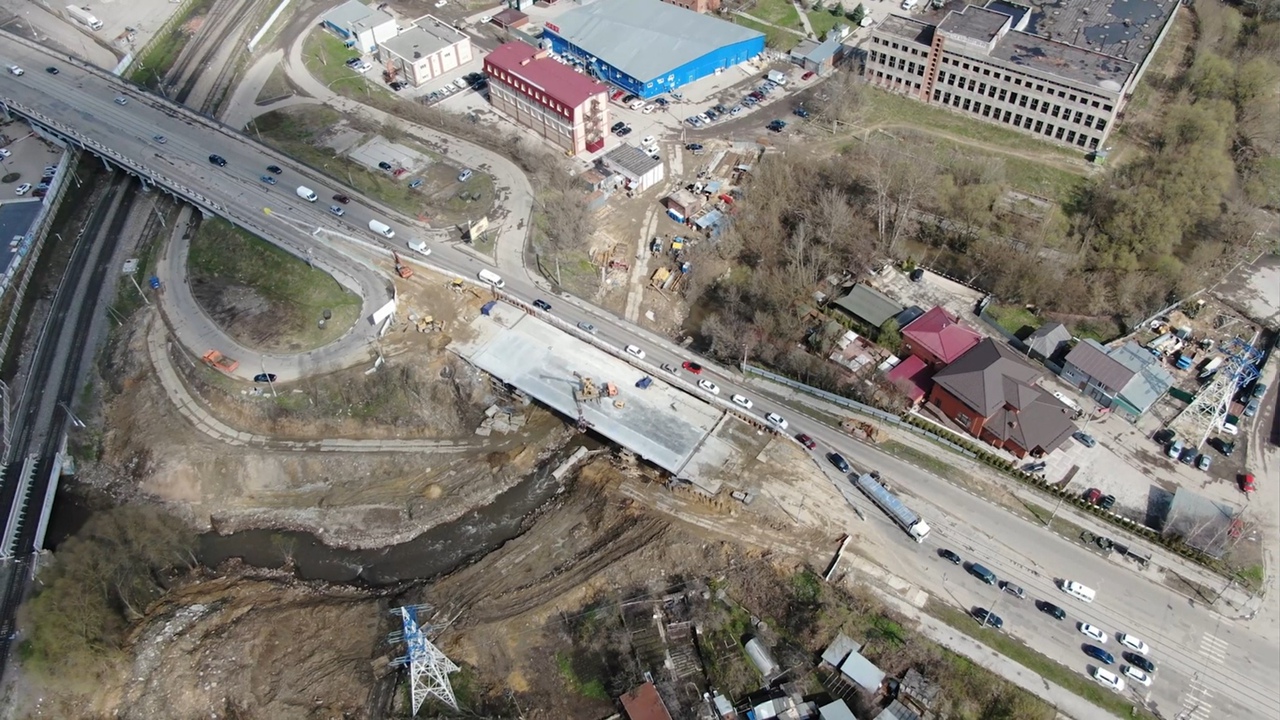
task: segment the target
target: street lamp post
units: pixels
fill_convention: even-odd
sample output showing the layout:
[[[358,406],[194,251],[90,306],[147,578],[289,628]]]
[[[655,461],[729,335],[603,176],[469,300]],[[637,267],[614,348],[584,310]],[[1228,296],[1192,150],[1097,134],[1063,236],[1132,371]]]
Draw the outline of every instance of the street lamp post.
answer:
[[[260,362],[262,371],[272,392],[273,398],[278,398],[278,395],[275,390],[272,375],[266,370],[265,363],[265,356],[260,356]]]

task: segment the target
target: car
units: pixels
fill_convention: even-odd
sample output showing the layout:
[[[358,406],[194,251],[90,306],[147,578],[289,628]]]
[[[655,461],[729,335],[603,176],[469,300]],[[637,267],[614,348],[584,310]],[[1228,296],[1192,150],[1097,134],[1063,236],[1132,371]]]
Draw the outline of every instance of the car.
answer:
[[[464,168],[457,177],[457,182],[461,183],[465,183],[472,177],[473,173],[471,169]]]
[[[1180,439],[1175,439],[1168,447],[1166,451],[1167,456],[1172,459],[1177,460],[1185,447]]]
[[[128,99],[122,96],[118,96],[113,100],[117,105],[124,106],[128,104]]]
[[[639,110],[645,105],[644,101],[637,99],[629,104],[628,107],[629,109],[634,111]]]
[[[46,68],[46,72],[53,75],[58,75],[61,71],[56,67],[50,66]]]
[[[1082,622],[1078,624],[1079,632],[1100,643],[1105,644],[1108,638],[1105,632],[1098,628],[1087,623]]]
[[[11,157],[12,152],[4,148],[0,148],[0,158],[7,158]]]
[[[742,395],[736,394],[731,397],[733,403],[745,409],[751,409],[753,406],[753,402],[748,398]]]
[[[341,217],[341,216],[345,215],[345,210],[339,205],[330,205],[329,210],[333,215]]]
[[[594,325],[586,321],[582,321],[577,324],[578,328],[591,335],[595,335],[597,333],[597,329]]]
[[[1038,610],[1053,617],[1058,620],[1065,620],[1066,613],[1062,608],[1048,601],[1037,601],[1036,606]]]
[[[729,114],[735,117],[739,115],[744,109],[742,105],[735,105],[732,109],[731,107]]]
[[[1260,408],[1260,398],[1251,398],[1244,408],[1243,413],[1243,417],[1254,417],[1258,412]]]
[[[626,126],[626,123],[620,121],[611,126],[610,130],[615,133],[621,129]]]
[[[1145,672],[1137,668],[1130,665],[1121,665],[1121,672],[1130,679],[1146,687],[1151,686],[1151,676]]]
[[[47,176],[52,176],[56,174],[57,170],[57,166],[46,166],[43,171],[43,174]]]
[[[353,68],[363,63],[361,57],[352,57],[345,61],[345,64],[349,67]]]
[[[800,107],[793,110],[793,114],[798,117],[802,118],[808,118],[810,114],[808,110],[802,107]]]
[[[780,133],[785,129],[786,125],[785,121],[779,120],[773,120],[766,126],[768,130],[773,132]]]
[[[640,144],[642,146],[647,146],[656,144],[656,140],[652,134],[641,139]]]
[[[626,94],[621,100],[622,104],[629,105],[638,99],[637,95],[631,94]]]
[[[1095,488],[1089,488],[1084,494],[1084,500],[1090,504],[1095,504],[1102,498],[1102,490]]]
[[[1228,415],[1221,421],[1220,426],[1221,431],[1229,435],[1236,436],[1239,430],[1238,423],[1238,419],[1233,415]]]
[[[653,103],[645,105],[642,109],[642,114],[650,114],[657,108]]]
[[[433,7],[438,8],[443,8],[448,4],[448,0],[437,0]]]
[[[702,389],[715,395],[718,395],[720,391],[719,387],[714,383],[705,379],[700,379],[697,384]]]
[[[342,204],[347,204],[350,202],[350,198],[343,194],[336,194],[332,196],[332,199]]]
[[[772,412],[765,415],[765,420],[778,429],[785,431],[788,426],[788,422],[780,415]]]
[[[1116,499],[1114,495],[1104,495],[1097,503],[1098,507],[1104,510],[1109,510],[1114,506]]]
[[[937,552],[938,556],[958,566],[963,563],[962,557],[957,553],[949,549],[941,548]]]
[[[458,78],[453,81],[453,85],[459,90],[465,89],[469,84],[465,78]]]
[[[18,196],[23,196],[27,194],[32,189],[32,185],[29,183],[22,183],[16,187],[15,191]]]
[[[276,175],[280,175],[283,171],[279,166],[274,165],[270,165],[266,168],[268,172]]]
[[[703,369],[701,365],[695,362],[689,361],[682,362],[682,368],[696,375],[700,374]]]
[[[167,144],[167,137],[163,135],[154,135],[153,138],[154,141],[160,144]]]
[[[711,120],[709,116],[704,113],[697,116],[701,123],[706,124],[710,124]]]
[[[659,367],[663,370],[673,375],[679,376],[679,369],[676,367],[666,363],[664,363]]]
[[[214,164],[220,167],[225,167],[227,163],[225,159],[218,155],[213,154],[208,157],[210,163]]]
[[[1148,645],[1139,638],[1123,632],[1117,632],[1115,637],[1117,642],[1145,656],[1150,650]]]
[[[277,184],[277,180],[273,177],[269,175],[260,176],[260,181],[268,185],[272,185],[273,186]]]
[[[400,81],[394,81],[389,84],[390,89],[396,92],[402,91],[406,86],[407,88],[407,83]]]
[[[628,345],[624,348],[626,353],[638,359],[645,359],[645,353],[642,349],[635,345]]]
[[[278,377],[272,373],[267,373],[260,373],[254,376],[253,382],[258,383],[274,383]]]
[[[977,619],[982,622],[983,626],[989,626],[999,630],[1003,627],[1003,621],[1001,617],[990,611],[981,607],[973,609],[973,616]]]
[[[685,146],[685,149],[693,152],[697,152],[703,150],[704,146],[699,143],[690,143]]]
[[[659,97],[660,98],[654,98],[653,102],[660,107],[664,108],[668,107],[670,103],[667,99]]]
[[[801,76],[801,80],[807,80],[815,76],[815,71],[807,71]]]
[[[1208,454],[1201,453],[1196,460],[1195,465],[1197,469],[1207,472],[1210,468],[1213,459]]]
[[[1082,649],[1085,654],[1107,665],[1114,664],[1115,661],[1113,655],[1104,649],[1093,645],[1085,644]]]
[[[1266,392],[1268,386],[1264,383],[1255,381],[1250,397],[1256,399],[1262,399]]]
[[[1256,491],[1256,482],[1254,476],[1251,474],[1243,474],[1240,479],[1240,487],[1241,491],[1247,494]]]
[[[385,171],[390,171],[394,168],[389,162],[381,161],[377,163],[377,167]]]
[[[632,127],[626,126],[617,132],[618,137],[624,137],[632,132]]]
[[[47,192],[50,186],[47,182],[43,182],[35,186],[35,190],[39,192]]]
[[[831,452],[827,456],[828,461],[838,470],[842,473],[848,474],[852,471],[850,466],[846,459],[839,453],[835,452]]]
[[[748,96],[743,98],[742,103],[743,107],[752,107],[758,103],[758,102],[754,97]]]
[[[685,122],[691,126],[696,128],[700,126],[701,124],[700,120],[695,116],[691,116],[687,118],[686,117]]]
[[[719,119],[720,114],[713,109],[708,109],[704,114],[710,121],[714,122]]]
[[[1097,440],[1090,435],[1082,431],[1077,431],[1071,436],[1076,440],[1086,447],[1089,448],[1095,448],[1097,444]]]
[[[551,312],[552,306],[548,302],[542,299],[535,299],[532,304],[535,307],[545,312]]]
[[[1151,674],[1156,673],[1156,667],[1153,662],[1143,655],[1136,652],[1127,651],[1122,654],[1123,658],[1131,664],[1141,669],[1145,672]]]
[[[1041,473],[1045,471],[1047,464],[1045,461],[1036,461],[1023,466],[1022,471],[1030,473]]]
[[[6,67],[10,74],[17,76],[23,75],[25,71],[19,66],[15,65],[10,65]]]
[[[811,451],[816,448],[816,442],[811,437],[803,433],[795,435],[795,440]]]
[[[1007,593],[1021,599],[1025,599],[1025,591],[1020,586],[1008,581],[1002,581],[998,584],[1000,588]]]
[[[409,189],[415,189],[422,186],[424,184],[424,180],[420,178],[414,178],[408,185]]]
[[[487,15],[482,15],[478,20],[478,24],[487,24],[492,20],[491,16]]]
[[[1095,681],[1104,686],[1117,692],[1123,692],[1125,688],[1125,681],[1112,672],[1104,668],[1098,667],[1093,670],[1091,674]]]
[[[1193,447],[1186,447],[1181,451],[1179,458],[1179,462],[1188,465],[1192,465],[1199,454],[1197,450]]]
[[[1230,457],[1235,450],[1236,444],[1234,441],[1228,441],[1218,437],[1215,437],[1209,440],[1209,444],[1217,450],[1225,457]]]

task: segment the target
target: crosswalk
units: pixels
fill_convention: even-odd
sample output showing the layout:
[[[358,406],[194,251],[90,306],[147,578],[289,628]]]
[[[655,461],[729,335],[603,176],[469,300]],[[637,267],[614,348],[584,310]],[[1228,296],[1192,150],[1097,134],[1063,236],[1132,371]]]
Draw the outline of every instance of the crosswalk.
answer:
[[[1211,715],[1213,692],[1207,688],[1197,672],[1188,684],[1188,690],[1183,699],[1182,709],[1178,716],[1179,720],[1209,720]],[[1228,643],[1212,634],[1206,633],[1201,640],[1199,653],[1207,659],[1207,665],[1221,666],[1224,662]]]

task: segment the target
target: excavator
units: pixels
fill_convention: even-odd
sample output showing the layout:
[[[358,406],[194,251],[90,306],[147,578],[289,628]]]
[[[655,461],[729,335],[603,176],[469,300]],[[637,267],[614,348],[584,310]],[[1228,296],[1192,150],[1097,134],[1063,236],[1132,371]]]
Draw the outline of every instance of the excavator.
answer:
[[[405,279],[411,278],[413,275],[413,269],[407,265],[403,264],[397,252],[393,250],[394,266],[395,271],[400,278]]]

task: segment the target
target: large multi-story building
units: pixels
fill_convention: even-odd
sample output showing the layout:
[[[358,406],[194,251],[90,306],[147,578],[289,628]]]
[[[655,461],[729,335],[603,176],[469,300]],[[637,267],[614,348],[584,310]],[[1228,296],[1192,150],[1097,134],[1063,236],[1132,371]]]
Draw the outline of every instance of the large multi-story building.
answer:
[[[423,16],[395,36],[382,41],[378,48],[379,59],[394,69],[397,77],[417,87],[473,60],[473,54],[470,37],[444,22],[432,16]]]
[[[721,0],[663,0],[661,1],[700,13],[716,12],[721,7]]]
[[[499,47],[485,57],[484,70],[489,79],[490,102],[498,109],[572,155],[603,150],[608,124],[608,87],[566,65],[547,58],[547,52],[519,42],[510,42]]]
[[[1177,0],[1145,0],[1141,2],[1113,2],[1109,0],[1066,0],[1053,6],[1052,15],[1004,0],[992,0],[982,7],[971,5],[946,13],[936,24],[894,14],[884,20],[872,32],[863,75],[872,85],[1057,142],[1096,151],[1101,148],[1148,61],[1170,26],[1178,5]]]

